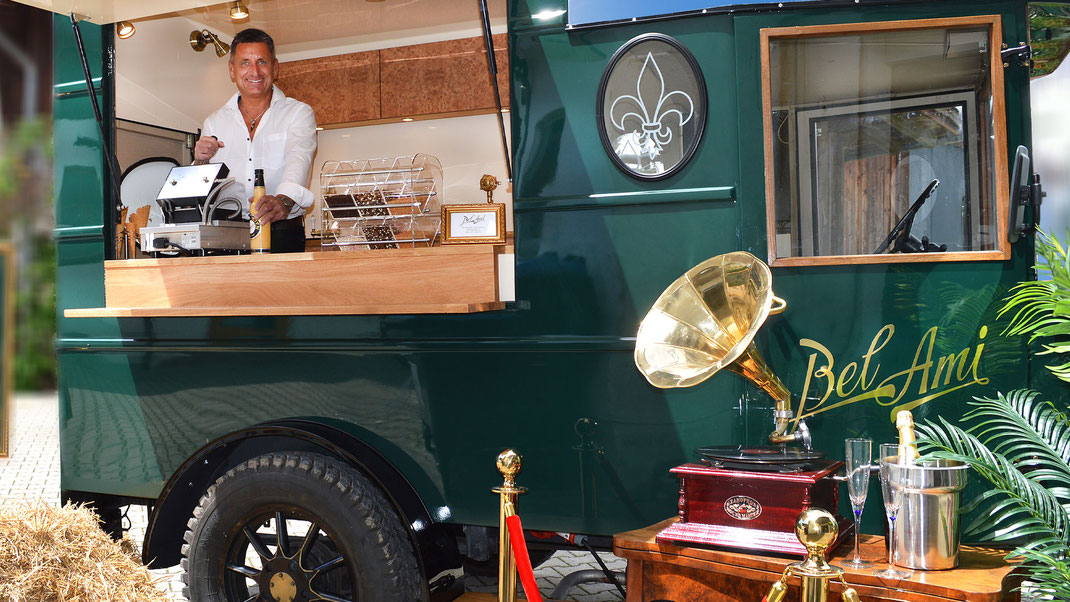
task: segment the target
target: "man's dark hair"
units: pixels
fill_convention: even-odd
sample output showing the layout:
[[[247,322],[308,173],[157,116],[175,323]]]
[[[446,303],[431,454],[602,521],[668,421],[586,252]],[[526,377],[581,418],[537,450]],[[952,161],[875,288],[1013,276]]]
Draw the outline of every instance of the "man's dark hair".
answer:
[[[240,44],[247,43],[265,43],[268,47],[270,53],[273,58],[275,57],[275,49],[273,40],[271,36],[265,32],[261,30],[253,28],[248,28],[236,34],[231,43],[231,48],[232,56]]]

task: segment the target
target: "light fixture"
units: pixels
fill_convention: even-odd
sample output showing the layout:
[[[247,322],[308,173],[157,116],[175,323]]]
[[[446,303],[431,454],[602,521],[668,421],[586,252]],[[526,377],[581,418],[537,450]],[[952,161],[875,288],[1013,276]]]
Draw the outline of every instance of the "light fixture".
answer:
[[[136,29],[132,22],[128,21],[120,21],[116,26],[116,33],[119,39],[125,39],[129,38],[135,34]]]
[[[249,17],[249,12],[246,6],[240,1],[235,1],[231,3],[230,12],[230,18],[233,20],[240,20]]]
[[[222,58],[229,52],[230,46],[218,38],[218,35],[211,32],[205,29],[205,30],[191,32],[189,39],[191,47],[196,51],[201,52],[210,43],[215,47],[215,51],[218,57]]]
[[[412,122],[414,119],[410,117],[409,117],[402,118],[401,122]]]

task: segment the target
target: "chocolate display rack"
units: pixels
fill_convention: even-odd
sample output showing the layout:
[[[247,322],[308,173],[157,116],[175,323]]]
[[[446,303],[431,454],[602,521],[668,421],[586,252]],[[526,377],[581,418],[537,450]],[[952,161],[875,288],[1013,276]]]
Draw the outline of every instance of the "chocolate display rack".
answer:
[[[322,195],[322,222],[324,226],[324,239],[322,245],[325,249],[391,249],[432,246],[440,235],[441,219],[441,205],[444,201],[441,165],[437,158],[424,154],[408,156],[350,161],[326,161],[321,170],[320,180]]]

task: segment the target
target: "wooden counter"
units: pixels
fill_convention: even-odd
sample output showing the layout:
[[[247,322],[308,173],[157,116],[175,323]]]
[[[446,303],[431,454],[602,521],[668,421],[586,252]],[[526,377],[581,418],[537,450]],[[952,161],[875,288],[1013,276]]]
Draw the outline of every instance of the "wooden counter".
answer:
[[[502,245],[461,245],[437,247],[278,254],[119,260],[105,262],[105,308],[65,309],[65,317],[241,316],[272,315],[395,314],[466,313],[503,308],[498,295],[498,255],[510,251]]]
[[[628,602],[663,600],[678,602],[697,600],[708,602],[758,602],[767,594],[772,583],[778,579],[787,565],[798,560],[738,552],[660,544],[655,541],[656,534],[676,518],[643,529],[622,533],[614,537],[614,553],[628,560],[627,577]],[[1003,560],[1004,551],[965,546],[961,548],[959,569],[944,571],[915,571],[909,579],[883,580],[871,574],[873,569],[852,569],[843,566],[842,560],[852,553],[851,542],[846,542],[834,552],[830,562],[847,569],[846,581],[857,590],[863,601],[945,602],[951,600],[975,602],[993,602],[1019,599],[1009,591],[1018,585],[1011,573],[1014,567]],[[882,537],[862,535],[861,556],[883,568],[887,558]],[[787,600],[799,600],[799,580],[792,578]],[[837,581],[832,583],[830,600],[839,600],[842,587]]]

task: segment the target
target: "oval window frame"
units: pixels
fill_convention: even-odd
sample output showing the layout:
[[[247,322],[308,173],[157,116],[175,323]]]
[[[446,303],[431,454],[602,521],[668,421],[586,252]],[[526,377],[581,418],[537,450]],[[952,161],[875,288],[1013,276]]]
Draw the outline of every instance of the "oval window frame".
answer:
[[[704,136],[708,109],[708,95],[704,75],[696,59],[689,49],[680,41],[668,35],[659,33],[645,33],[632,38],[615,51],[604,70],[600,80],[595,101],[596,124],[603,149],[617,168],[627,175],[642,181],[657,181],[672,177],[691,162]],[[646,174],[635,171],[629,166],[614,152],[612,143],[606,130],[604,109],[606,88],[610,78],[620,60],[624,58],[632,48],[642,43],[651,41],[661,42],[670,46],[683,56],[691,70],[699,93],[698,103],[702,106],[695,109],[696,129],[695,136],[685,149],[680,160],[672,167],[659,174]]]

